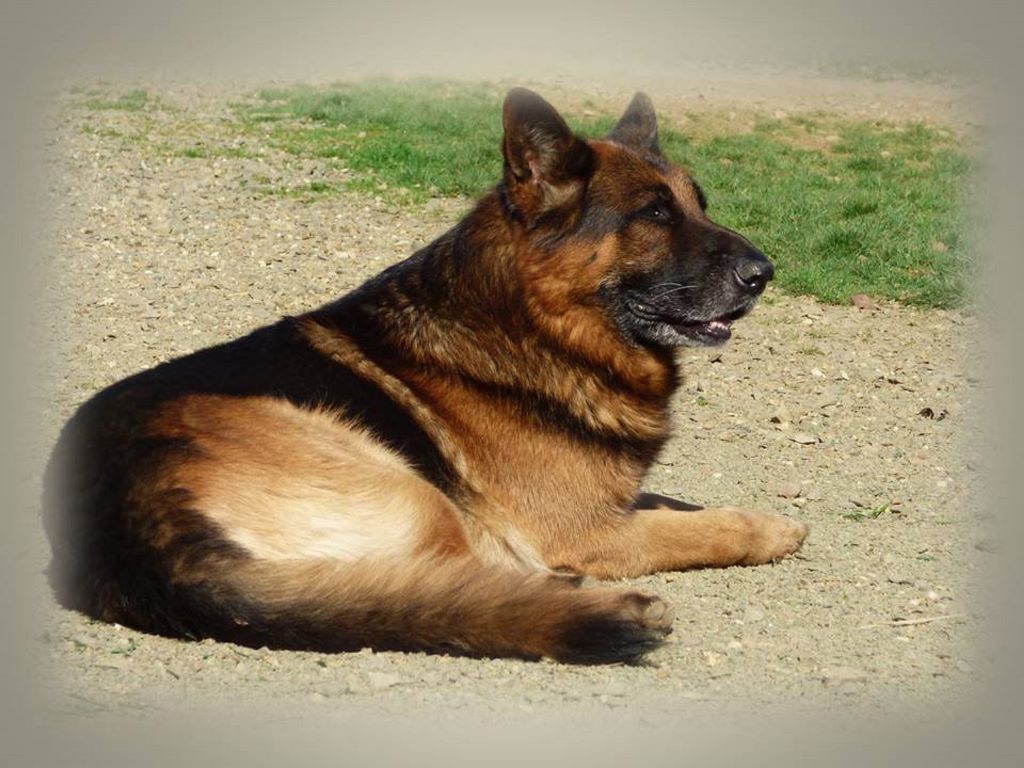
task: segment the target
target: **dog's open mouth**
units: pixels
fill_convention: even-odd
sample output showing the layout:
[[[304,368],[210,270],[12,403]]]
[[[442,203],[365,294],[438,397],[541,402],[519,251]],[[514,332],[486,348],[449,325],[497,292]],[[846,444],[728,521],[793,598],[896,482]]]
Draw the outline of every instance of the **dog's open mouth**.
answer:
[[[673,323],[673,328],[683,335],[698,339],[706,339],[714,343],[723,343],[731,339],[731,327],[734,318],[726,316],[701,322],[695,322]]]
[[[752,306],[746,304],[725,314],[708,319],[698,319],[680,318],[660,311],[640,300],[634,299],[628,303],[630,311],[640,319],[648,323],[655,323],[669,327],[687,343],[694,345],[711,346],[723,344],[731,338],[732,323],[749,312]]]

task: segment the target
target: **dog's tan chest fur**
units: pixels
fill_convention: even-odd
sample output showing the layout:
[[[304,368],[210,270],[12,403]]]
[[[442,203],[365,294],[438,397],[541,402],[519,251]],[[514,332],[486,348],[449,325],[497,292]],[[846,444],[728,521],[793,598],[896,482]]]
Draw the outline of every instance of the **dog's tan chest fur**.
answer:
[[[460,389],[456,395],[448,386],[446,402],[432,402],[431,407],[444,421],[446,431],[459,447],[467,476],[476,492],[466,500],[466,513],[485,522],[498,519],[509,521],[543,556],[568,538],[578,535],[603,519],[615,516],[631,505],[646,469],[642,463],[610,448],[582,443],[557,425],[523,419],[515,404],[499,402],[468,389]]]

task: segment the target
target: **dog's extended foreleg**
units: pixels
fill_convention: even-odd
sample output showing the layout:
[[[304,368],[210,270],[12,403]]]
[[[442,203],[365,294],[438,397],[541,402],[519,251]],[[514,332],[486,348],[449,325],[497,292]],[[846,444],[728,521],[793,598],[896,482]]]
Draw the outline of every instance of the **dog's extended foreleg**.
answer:
[[[624,578],[662,571],[737,565],[759,565],[784,558],[799,549],[808,532],[806,524],[782,516],[730,507],[690,511],[660,508],[634,510],[605,518],[584,535],[576,537],[551,553],[548,559],[552,567],[564,568],[601,578]]]

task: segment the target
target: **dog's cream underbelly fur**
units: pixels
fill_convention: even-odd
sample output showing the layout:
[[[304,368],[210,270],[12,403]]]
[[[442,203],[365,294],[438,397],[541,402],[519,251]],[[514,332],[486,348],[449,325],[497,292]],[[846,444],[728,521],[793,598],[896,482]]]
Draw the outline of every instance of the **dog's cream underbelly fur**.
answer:
[[[183,420],[199,456],[182,467],[179,483],[192,493],[196,510],[217,525],[223,535],[255,556],[268,559],[327,558],[354,560],[365,556],[410,554],[420,542],[425,524],[436,507],[440,492],[419,476],[400,457],[364,431],[330,412],[304,410],[284,401],[256,398],[244,405],[244,418],[234,417],[239,404],[220,398],[196,398],[183,409]]]
[[[306,489],[302,497],[288,499],[276,494],[262,494],[262,498],[234,496],[232,506],[249,503],[245,512],[223,508],[216,502],[205,504],[202,511],[214,521],[230,520],[230,525],[223,527],[227,537],[256,557],[267,559],[325,558],[353,560],[372,555],[407,555],[413,550],[418,537],[414,510],[410,508],[416,501],[393,495],[375,498],[370,494],[358,494]]]

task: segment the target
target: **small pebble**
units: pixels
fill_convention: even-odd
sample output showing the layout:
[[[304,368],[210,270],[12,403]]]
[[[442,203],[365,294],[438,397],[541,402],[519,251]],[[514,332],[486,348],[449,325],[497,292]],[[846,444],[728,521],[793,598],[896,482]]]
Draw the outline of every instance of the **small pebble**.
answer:
[[[404,682],[403,678],[395,674],[378,672],[371,672],[367,677],[368,684],[371,690],[378,691],[385,690],[400,684]]]
[[[828,667],[821,670],[821,679],[827,685],[841,685],[853,682],[861,682],[866,681],[868,677],[868,673],[862,669],[846,666],[837,666],[835,667]]]
[[[749,624],[761,621],[765,618],[765,612],[761,607],[754,605],[750,605],[745,609],[743,617],[744,623]]]
[[[787,499],[795,499],[801,495],[801,484],[788,482],[779,486],[777,493],[779,497]]]
[[[876,307],[876,304],[873,299],[865,294],[856,294],[851,297],[852,304],[859,309],[870,309]]]
[[[111,657],[95,664],[95,668],[108,669],[119,671],[127,671],[133,668],[132,662],[128,658],[120,657]]]

